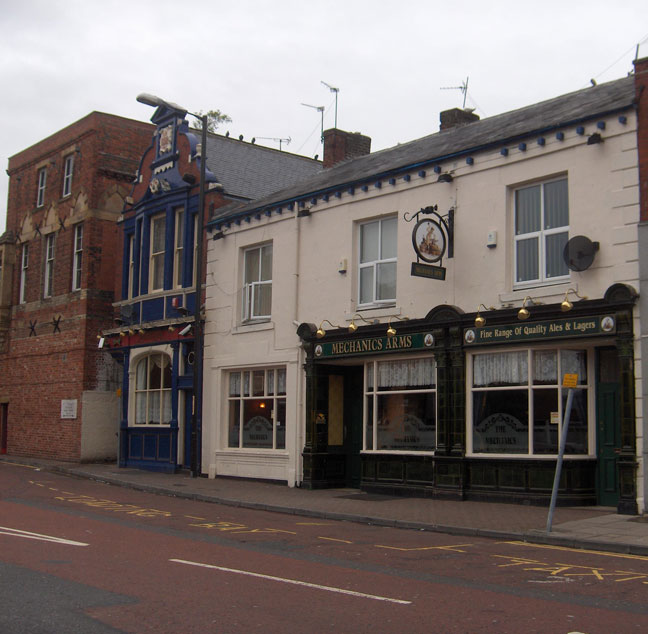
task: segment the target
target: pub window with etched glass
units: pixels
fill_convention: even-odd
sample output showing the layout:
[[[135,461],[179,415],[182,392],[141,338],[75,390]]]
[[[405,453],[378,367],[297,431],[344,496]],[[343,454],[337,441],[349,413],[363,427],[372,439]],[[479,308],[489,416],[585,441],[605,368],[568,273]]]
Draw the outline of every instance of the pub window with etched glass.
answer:
[[[229,372],[228,377],[228,448],[273,449],[286,449],[286,369],[282,367]]]
[[[514,223],[515,286],[520,288],[560,282],[569,279],[569,271],[563,257],[563,251],[568,240],[569,224],[568,181],[564,178],[517,189],[514,193],[515,214]]]
[[[588,352],[582,349],[521,349],[512,351],[479,353],[470,356],[471,384],[470,400],[471,422],[470,436],[473,454],[557,455],[568,393],[568,389],[562,387],[564,374],[577,374],[578,382],[574,394],[565,451],[569,455],[590,455],[589,403]]]
[[[418,452],[435,451],[436,444],[436,363],[433,357],[403,360],[373,361],[365,364],[365,409],[364,413],[365,429],[364,450],[369,451],[414,451]]]
[[[172,417],[172,377],[171,360],[168,354],[156,353],[147,356],[137,362],[135,377],[135,425],[170,425]]]

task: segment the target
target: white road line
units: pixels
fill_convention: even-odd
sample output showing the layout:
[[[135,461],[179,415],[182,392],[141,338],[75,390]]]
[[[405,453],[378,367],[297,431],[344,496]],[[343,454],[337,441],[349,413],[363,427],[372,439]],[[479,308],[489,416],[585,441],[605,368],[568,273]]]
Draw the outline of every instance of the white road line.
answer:
[[[170,559],[169,561],[182,564],[200,567],[249,576],[301,586],[342,594],[363,598],[400,604],[405,605],[411,605],[411,601],[397,599],[368,594],[353,591],[295,580],[235,569],[178,559]]]
[[[41,534],[0,526],[0,535],[5,535],[50,542],[57,543],[64,545],[79,546],[88,546],[89,544]]]

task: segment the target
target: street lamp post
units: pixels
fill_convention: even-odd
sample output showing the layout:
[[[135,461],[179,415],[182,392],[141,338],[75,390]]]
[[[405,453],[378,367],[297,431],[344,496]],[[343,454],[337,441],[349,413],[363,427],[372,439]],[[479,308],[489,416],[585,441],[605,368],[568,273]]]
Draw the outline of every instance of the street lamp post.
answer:
[[[203,231],[205,211],[205,193],[208,115],[200,115],[190,112],[174,103],[169,102],[151,94],[142,93],[136,97],[138,102],[154,107],[165,106],[175,110],[183,111],[201,121],[202,131],[201,137],[199,194],[197,223],[194,303],[194,356],[192,418],[191,433],[191,461],[190,468],[192,477],[198,477],[201,471],[199,441],[199,408],[202,404],[203,356],[203,349],[204,331],[201,315],[202,293],[203,259]]]

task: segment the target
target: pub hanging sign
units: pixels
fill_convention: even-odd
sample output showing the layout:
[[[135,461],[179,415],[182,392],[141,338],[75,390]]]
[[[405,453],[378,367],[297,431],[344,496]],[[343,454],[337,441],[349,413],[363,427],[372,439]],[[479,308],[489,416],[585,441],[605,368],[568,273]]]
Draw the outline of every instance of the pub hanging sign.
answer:
[[[417,262],[413,262],[411,268],[411,275],[433,279],[446,280],[446,269],[442,266],[443,258],[446,254],[448,258],[453,258],[454,209],[450,209],[446,216],[441,216],[437,211],[439,206],[435,205],[422,208],[411,217],[405,212],[404,218],[407,222],[416,221],[412,231],[412,244],[417,257]]]

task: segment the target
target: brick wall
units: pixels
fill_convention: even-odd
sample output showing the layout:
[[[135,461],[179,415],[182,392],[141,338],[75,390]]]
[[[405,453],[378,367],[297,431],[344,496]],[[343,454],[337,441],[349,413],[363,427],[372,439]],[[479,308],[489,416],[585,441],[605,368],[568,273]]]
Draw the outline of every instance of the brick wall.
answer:
[[[12,305],[9,309],[9,327],[5,334],[5,349],[0,349],[0,399],[8,403],[8,453],[72,460],[81,460],[82,394],[94,390],[114,390],[119,369],[106,353],[97,349],[97,333],[112,325],[112,304],[121,273],[121,237],[116,222],[122,210],[124,198],[129,194],[140,157],[151,141],[153,125],[95,112],[10,158],[8,171],[10,178],[7,211],[7,235],[17,236],[11,284]],[[83,223],[83,240],[81,290],[72,291],[75,225]],[[43,298],[47,234],[55,234],[55,253],[52,297]],[[19,305],[20,261],[23,243],[29,244],[29,265],[26,288],[26,302]],[[63,165],[67,155],[75,156],[71,196],[63,197]],[[36,208],[37,174],[41,167],[48,169],[44,206]],[[77,419],[61,419],[62,399],[77,400]]]

